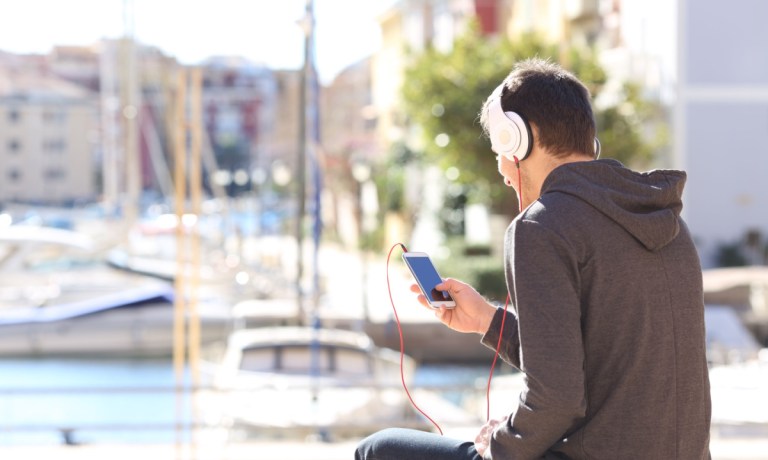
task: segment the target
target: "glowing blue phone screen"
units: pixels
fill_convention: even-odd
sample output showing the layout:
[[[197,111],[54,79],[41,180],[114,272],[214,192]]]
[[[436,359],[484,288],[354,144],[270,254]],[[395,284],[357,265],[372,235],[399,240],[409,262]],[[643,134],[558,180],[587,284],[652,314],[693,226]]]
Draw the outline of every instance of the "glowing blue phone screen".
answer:
[[[433,287],[442,282],[442,280],[428,257],[406,257],[405,260],[409,265],[421,287],[431,297],[432,301],[448,301],[453,300],[447,291],[438,291]]]

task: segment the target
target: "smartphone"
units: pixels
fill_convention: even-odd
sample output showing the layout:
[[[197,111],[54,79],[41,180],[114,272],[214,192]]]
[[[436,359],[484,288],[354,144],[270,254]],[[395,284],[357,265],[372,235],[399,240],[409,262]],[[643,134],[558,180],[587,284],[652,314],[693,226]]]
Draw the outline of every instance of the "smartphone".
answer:
[[[420,252],[405,252],[402,256],[404,261],[409,268],[421,290],[430,305],[434,308],[438,308],[442,306],[449,308],[455,308],[455,302],[447,291],[439,291],[435,289],[436,285],[442,282],[442,280],[430,258],[426,253]]]

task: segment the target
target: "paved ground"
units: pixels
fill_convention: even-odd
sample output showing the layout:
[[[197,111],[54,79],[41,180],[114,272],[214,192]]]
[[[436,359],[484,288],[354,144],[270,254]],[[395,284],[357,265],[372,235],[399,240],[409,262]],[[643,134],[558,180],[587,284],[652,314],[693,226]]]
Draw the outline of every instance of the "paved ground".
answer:
[[[356,442],[329,443],[309,442],[304,443],[275,441],[273,442],[243,443],[195,448],[194,455],[189,445],[177,447],[173,445],[104,445],[82,446],[46,446],[0,447],[0,454],[3,459],[14,460],[39,459],[62,460],[191,460],[258,460],[269,459],[292,460],[352,460]],[[713,460],[768,460],[768,439],[760,439],[716,438],[712,439],[711,450]],[[449,435],[465,436],[469,434],[469,429],[454,429],[445,433]]]

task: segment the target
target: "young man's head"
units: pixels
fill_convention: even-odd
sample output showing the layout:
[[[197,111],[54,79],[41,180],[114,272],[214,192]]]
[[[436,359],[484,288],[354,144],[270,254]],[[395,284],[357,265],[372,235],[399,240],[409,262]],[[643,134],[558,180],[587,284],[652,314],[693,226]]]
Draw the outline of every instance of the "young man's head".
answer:
[[[501,106],[503,110],[515,112],[532,126],[534,144],[548,151],[550,155],[557,157],[580,153],[592,157],[595,151],[595,123],[588,89],[573,75],[556,64],[536,58],[518,62],[504,81],[501,88]],[[481,123],[485,132],[490,134],[489,106],[497,96],[496,92],[484,103],[481,113]]]

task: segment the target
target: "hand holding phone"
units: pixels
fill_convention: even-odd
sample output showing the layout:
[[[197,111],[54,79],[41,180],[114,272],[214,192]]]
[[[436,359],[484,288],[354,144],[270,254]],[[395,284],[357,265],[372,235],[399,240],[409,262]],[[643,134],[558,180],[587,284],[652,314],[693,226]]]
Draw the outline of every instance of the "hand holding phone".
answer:
[[[405,252],[402,256],[404,261],[409,268],[427,301],[431,307],[436,308],[444,307],[453,309],[456,305],[453,299],[447,291],[439,291],[435,289],[436,285],[441,283],[442,279],[428,255],[422,252]]]

